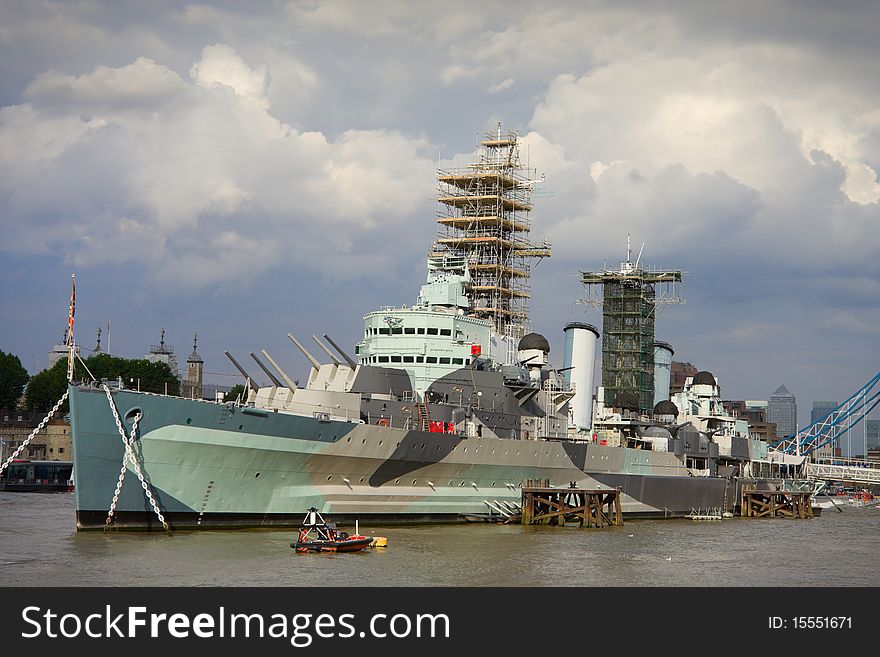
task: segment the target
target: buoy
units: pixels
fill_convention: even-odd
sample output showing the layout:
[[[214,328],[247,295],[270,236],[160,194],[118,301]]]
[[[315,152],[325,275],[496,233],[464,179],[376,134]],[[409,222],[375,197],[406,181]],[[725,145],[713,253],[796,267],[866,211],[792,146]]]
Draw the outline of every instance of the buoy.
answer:
[[[379,547],[383,548],[387,547],[387,537],[374,537],[370,547]]]
[[[377,425],[384,427],[388,427],[389,426],[389,422],[387,419],[383,418],[377,421]]]

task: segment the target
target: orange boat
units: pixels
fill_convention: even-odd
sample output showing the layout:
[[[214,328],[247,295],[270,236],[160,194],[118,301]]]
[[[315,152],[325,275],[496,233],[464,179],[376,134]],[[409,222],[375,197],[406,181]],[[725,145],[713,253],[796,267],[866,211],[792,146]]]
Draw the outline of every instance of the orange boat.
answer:
[[[297,553],[316,552],[327,552],[331,553],[360,551],[369,548],[373,542],[373,537],[360,535],[350,535],[346,532],[338,531],[334,523],[326,523],[320,513],[313,507],[308,510],[296,542],[289,544]]]

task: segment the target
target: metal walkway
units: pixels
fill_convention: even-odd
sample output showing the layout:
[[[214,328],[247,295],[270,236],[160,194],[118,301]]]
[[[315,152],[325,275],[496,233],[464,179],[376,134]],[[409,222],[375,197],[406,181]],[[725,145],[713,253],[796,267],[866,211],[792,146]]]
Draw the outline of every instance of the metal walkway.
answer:
[[[811,479],[830,481],[849,482],[863,484],[880,484],[880,463],[845,461],[840,459],[829,462],[821,462],[813,463],[809,462],[805,464],[807,476]]]

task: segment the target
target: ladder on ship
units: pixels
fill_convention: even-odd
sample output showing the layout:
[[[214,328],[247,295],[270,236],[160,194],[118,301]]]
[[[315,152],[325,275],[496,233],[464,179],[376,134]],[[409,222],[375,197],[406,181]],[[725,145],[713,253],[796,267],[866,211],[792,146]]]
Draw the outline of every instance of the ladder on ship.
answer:
[[[418,417],[418,426],[420,431],[430,431],[430,419],[429,410],[426,402],[418,402],[416,406]]]

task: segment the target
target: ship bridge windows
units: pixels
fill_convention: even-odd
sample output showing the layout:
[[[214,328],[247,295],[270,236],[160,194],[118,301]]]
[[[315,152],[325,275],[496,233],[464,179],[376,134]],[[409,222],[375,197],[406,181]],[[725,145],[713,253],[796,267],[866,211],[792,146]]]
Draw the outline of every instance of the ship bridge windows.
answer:
[[[412,356],[403,356],[403,363],[414,363],[416,359]]]
[[[439,334],[442,336],[451,336],[451,329],[440,329]]]
[[[399,328],[392,328],[391,330],[391,334],[396,335],[403,334],[403,329],[398,327]]]
[[[392,355],[391,357],[390,355],[390,362],[394,363],[398,363],[402,362],[401,356]]]
[[[436,328],[427,328],[427,334],[430,335],[438,335],[438,329]]]
[[[378,362],[381,363],[386,363],[390,362],[388,356],[379,356],[378,358]]]
[[[421,327],[417,328],[417,334],[420,335],[424,335],[425,333],[425,328]]]
[[[437,363],[437,359],[436,357],[432,357],[428,356],[430,357],[426,357],[425,362],[428,364],[435,364]]]
[[[443,357],[439,358],[439,364],[445,364],[447,365],[451,363],[451,359],[447,357]]]
[[[380,328],[378,329],[379,335],[390,335],[391,333],[390,329],[388,328]]]
[[[415,334],[416,330],[415,328],[411,327],[406,327],[408,328],[404,328],[404,334],[410,335]]]

